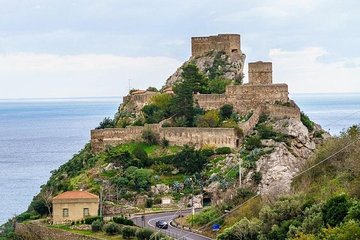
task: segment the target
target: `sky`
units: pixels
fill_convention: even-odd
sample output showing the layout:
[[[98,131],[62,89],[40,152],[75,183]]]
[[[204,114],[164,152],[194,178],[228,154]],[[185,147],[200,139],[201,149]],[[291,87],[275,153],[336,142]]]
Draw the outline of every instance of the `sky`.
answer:
[[[17,98],[92,97],[121,96],[127,94],[129,88],[145,88],[149,86],[161,87],[169,76],[185,61],[190,57],[190,36],[204,36],[222,33],[232,33],[241,34],[241,47],[246,56],[246,61],[273,61],[273,82],[288,83],[290,93],[311,93],[360,92],[360,13],[360,1],[356,0],[254,0],[250,1],[234,0],[185,0],[179,1],[163,0],[0,0],[0,99]]]

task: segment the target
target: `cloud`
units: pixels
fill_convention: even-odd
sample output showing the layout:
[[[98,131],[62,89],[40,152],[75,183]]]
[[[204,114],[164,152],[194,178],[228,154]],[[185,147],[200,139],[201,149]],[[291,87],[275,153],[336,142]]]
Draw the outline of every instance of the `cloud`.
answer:
[[[360,58],[356,58],[351,60],[347,59],[340,60],[327,63],[319,60],[321,57],[326,56],[327,52],[325,49],[318,47],[310,47],[297,51],[287,51],[280,49],[270,49],[269,56],[273,64],[273,72],[274,82],[286,82],[289,86],[289,91],[292,93],[310,93],[343,92],[357,92],[360,88],[360,83],[359,79],[360,73]],[[349,62],[354,63],[350,69],[349,67]]]
[[[164,57],[125,57],[113,55],[97,55],[93,54],[81,55],[70,55],[62,56],[50,54],[18,53],[19,54],[0,55],[0,79],[1,83],[0,94],[0,98],[29,98],[34,97],[38,98],[53,97],[76,97],[109,96],[121,96],[126,94],[128,90],[128,79],[131,79],[131,87],[136,88],[143,88],[147,86],[151,86],[160,87],[164,84],[167,77],[174,72],[181,62],[176,59]]]

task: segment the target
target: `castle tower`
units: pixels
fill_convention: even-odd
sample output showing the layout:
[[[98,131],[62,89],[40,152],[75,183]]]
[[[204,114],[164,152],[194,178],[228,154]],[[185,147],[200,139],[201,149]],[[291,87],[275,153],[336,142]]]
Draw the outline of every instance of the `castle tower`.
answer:
[[[249,84],[256,85],[261,85],[272,84],[272,62],[265,62],[259,61],[257,62],[253,62],[248,64]]]
[[[212,51],[224,51],[228,56],[232,53],[237,53],[241,54],[240,41],[240,35],[238,34],[219,34],[215,36],[199,37],[192,37],[191,40],[191,44],[192,56],[194,57],[198,57],[203,56]]]

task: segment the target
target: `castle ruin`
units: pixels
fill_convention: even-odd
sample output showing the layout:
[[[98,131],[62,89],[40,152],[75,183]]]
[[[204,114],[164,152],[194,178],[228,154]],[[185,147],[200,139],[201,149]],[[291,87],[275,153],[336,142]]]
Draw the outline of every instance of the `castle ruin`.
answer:
[[[241,53],[240,39],[240,35],[238,34],[219,34],[215,36],[199,37],[192,37],[191,40],[191,44],[192,56],[195,57],[199,57],[213,51],[221,51],[225,52],[225,53],[230,56],[232,52],[233,53]]]
[[[194,100],[199,107],[205,110],[218,109],[225,104],[231,104],[238,113],[242,115],[252,112],[252,117],[245,122],[239,123],[239,127],[246,134],[252,130],[256,125],[261,114],[266,114],[276,118],[291,118],[300,119],[300,110],[296,104],[289,99],[288,87],[287,84],[273,84],[272,79],[272,62],[257,62],[249,63],[248,68],[249,83],[238,85],[228,85],[224,94],[194,94]],[[91,143],[93,151],[98,152],[104,150],[107,145],[116,145],[132,141],[142,141],[141,136],[144,129],[149,128],[163,138],[167,139],[171,145],[183,145],[187,144],[201,147],[205,145],[209,145],[217,147],[223,147],[238,148],[242,138],[236,134],[235,129],[229,128],[194,128],[172,127],[162,127],[160,123],[143,126],[130,126],[125,128],[105,129],[91,130]],[[223,51],[227,54],[241,53],[240,44],[240,35],[234,34],[220,34],[216,36],[202,37],[196,37],[192,38],[192,57],[199,57],[211,51]],[[135,111],[140,111],[142,107],[149,103],[153,96],[160,93],[152,92],[141,92],[134,94],[130,94],[123,98],[123,103],[130,104]]]

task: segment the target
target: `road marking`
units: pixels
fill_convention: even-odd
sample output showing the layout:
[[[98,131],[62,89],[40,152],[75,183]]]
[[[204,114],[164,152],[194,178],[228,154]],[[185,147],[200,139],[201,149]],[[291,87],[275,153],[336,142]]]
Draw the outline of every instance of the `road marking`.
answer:
[[[193,240],[194,239],[188,236],[194,235],[202,238],[211,240],[212,238],[207,237],[194,232],[189,231],[172,226],[171,223],[173,221],[172,216],[161,216],[163,217],[158,217],[150,219],[147,222],[148,225],[153,228],[158,229],[155,225],[151,224],[151,222],[155,221],[155,224],[157,220],[163,220],[167,221],[168,225],[169,228],[177,231],[178,233],[179,231],[181,236],[184,232],[185,233],[184,235],[177,239],[180,239],[184,237],[185,237],[185,239]],[[171,236],[170,234],[172,233],[171,231],[164,229],[159,228],[160,232],[162,232],[166,233]],[[173,231],[173,234],[177,234],[176,232],[174,233]]]

